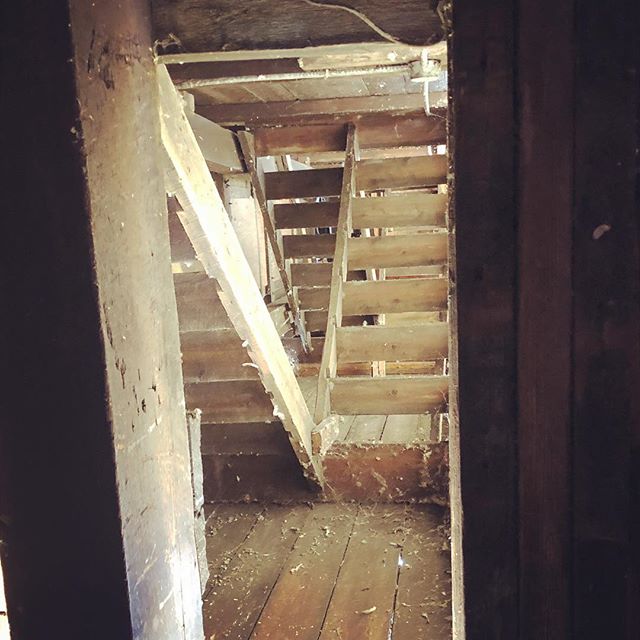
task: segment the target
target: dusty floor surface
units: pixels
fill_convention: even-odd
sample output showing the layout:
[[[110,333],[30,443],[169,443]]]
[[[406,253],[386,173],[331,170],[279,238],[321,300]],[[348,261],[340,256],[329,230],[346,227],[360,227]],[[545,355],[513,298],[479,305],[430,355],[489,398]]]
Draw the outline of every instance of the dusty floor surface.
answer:
[[[204,598],[205,640],[260,640],[270,638],[281,640],[449,640],[451,636],[450,566],[445,510],[431,505],[418,506],[402,505],[305,504],[292,506],[232,505],[212,506],[207,522],[207,552],[211,575]]]

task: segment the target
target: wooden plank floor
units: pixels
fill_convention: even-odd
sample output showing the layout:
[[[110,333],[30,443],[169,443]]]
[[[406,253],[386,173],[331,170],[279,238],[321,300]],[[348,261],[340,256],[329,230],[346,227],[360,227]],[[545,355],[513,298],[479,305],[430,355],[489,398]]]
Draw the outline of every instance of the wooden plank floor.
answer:
[[[317,504],[289,506],[215,505],[207,521],[207,552],[212,575],[204,595],[205,640],[402,640],[406,639],[451,640],[450,564],[442,509],[433,506],[389,505]]]

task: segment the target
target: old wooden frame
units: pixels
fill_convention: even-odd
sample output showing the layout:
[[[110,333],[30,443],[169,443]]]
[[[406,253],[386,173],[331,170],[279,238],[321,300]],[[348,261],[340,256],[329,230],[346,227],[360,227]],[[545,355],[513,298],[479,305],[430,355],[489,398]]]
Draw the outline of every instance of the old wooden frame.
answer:
[[[308,477],[317,484],[322,484],[322,471],[320,463],[312,454],[311,434],[314,424],[285,352],[223,204],[184,112],[179,96],[164,66],[157,67],[161,116],[161,139],[169,161],[168,188],[176,194],[184,210],[179,216],[207,274],[216,279],[220,288],[220,298],[237,332],[247,345],[250,356],[258,368],[263,385],[272,396],[275,416],[281,420],[290,437],[294,449]]]

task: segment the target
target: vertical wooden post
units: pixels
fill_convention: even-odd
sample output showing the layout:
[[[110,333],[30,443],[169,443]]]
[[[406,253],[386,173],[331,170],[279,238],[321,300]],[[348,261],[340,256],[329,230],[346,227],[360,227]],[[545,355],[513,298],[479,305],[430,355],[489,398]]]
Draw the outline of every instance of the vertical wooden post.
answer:
[[[7,213],[2,234],[3,310],[1,331],[0,519],[9,615],[14,639],[47,638],[85,639],[202,638],[201,604],[195,550],[189,458],[175,296],[173,292],[163,172],[159,164],[159,118],[147,3],[135,0],[121,4],[75,1],[68,3],[21,2],[3,6],[1,72],[3,129],[3,208]]]

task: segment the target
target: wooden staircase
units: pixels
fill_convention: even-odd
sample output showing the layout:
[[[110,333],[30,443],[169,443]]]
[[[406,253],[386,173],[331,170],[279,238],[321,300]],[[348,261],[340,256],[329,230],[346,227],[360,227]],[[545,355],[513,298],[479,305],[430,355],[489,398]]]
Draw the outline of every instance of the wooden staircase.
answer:
[[[278,229],[333,227],[336,234],[287,235],[283,239],[286,259],[313,258],[314,262],[294,263],[291,269],[300,307],[307,314],[326,310],[325,336],[315,412],[318,424],[331,413],[343,415],[416,414],[441,411],[446,404],[448,389],[446,362],[448,350],[448,283],[447,274],[448,238],[444,227],[447,198],[445,194],[424,192],[446,182],[446,156],[435,156],[359,161],[355,126],[349,126],[344,167],[265,174],[266,197],[271,200],[312,198],[323,195],[333,201],[278,204],[273,208]],[[441,361],[441,375],[386,375],[385,362]],[[367,376],[338,376],[338,366],[345,362],[381,363]],[[368,278],[359,282],[349,278],[357,270],[364,270]],[[418,189],[423,191],[387,194],[387,190]],[[380,197],[370,197],[373,191],[383,191]]]

